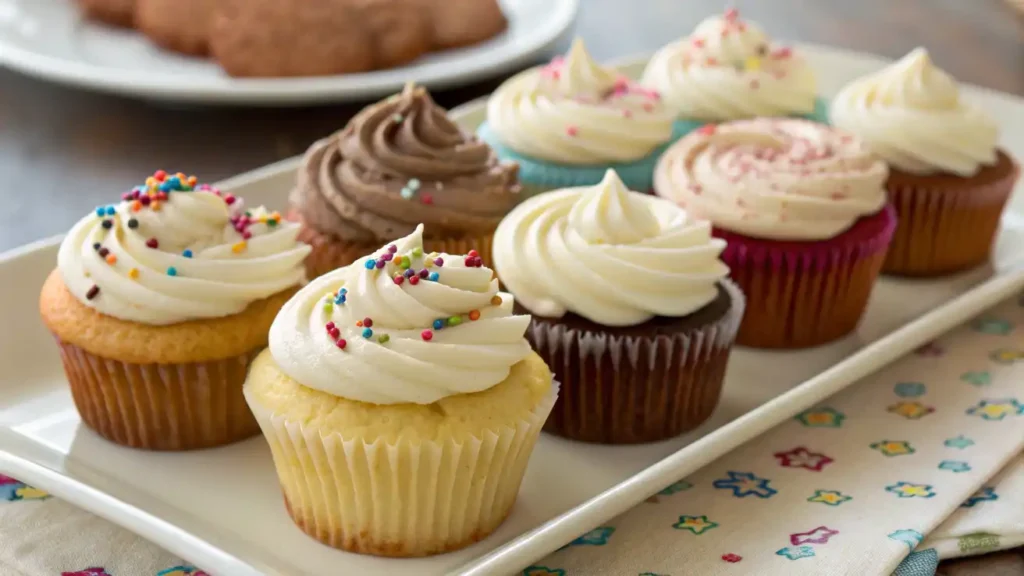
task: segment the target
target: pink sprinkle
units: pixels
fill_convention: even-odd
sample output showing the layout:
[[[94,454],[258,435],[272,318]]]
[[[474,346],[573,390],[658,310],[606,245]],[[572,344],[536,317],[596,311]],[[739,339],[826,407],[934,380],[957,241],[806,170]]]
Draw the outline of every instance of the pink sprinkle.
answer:
[[[728,36],[729,32],[729,28],[723,28],[720,33],[721,36],[724,37]]]
[[[707,66],[714,66],[717,64],[717,60],[713,57],[707,57],[706,62]]]
[[[730,8],[725,11],[724,16],[725,20],[731,22],[737,20],[739,16],[739,11],[735,8]]]
[[[701,135],[710,135],[715,133],[716,129],[716,124],[706,124],[698,128],[696,132]]]
[[[626,110],[621,111],[623,112],[623,116],[627,118],[632,118],[633,115],[631,110],[626,109]]]
[[[228,195],[224,197],[224,200],[227,205],[233,205],[236,200],[236,199],[233,195],[229,194]]]
[[[566,130],[567,135],[571,137],[575,137],[577,136],[579,131],[577,127],[573,126],[569,126]]]
[[[786,59],[792,56],[792,49],[789,47],[781,47],[772,52],[772,57],[778,59]]]
[[[629,80],[624,77],[620,77],[615,80],[614,88],[616,91],[620,90],[624,91],[628,90],[629,86]]]
[[[840,192],[835,192],[831,194],[831,199],[839,201],[847,199],[847,195]]]
[[[245,240],[251,239],[252,235],[251,231],[246,230],[242,232],[242,235],[243,239],[247,239]]]
[[[696,195],[701,195],[703,191],[702,185],[698,184],[692,184],[690,188],[693,194]]]
[[[749,84],[750,88],[755,90],[759,88],[759,81],[756,79],[752,79]]]
[[[693,47],[700,48],[704,47],[705,43],[704,39],[694,37],[692,40]]]
[[[433,203],[433,198],[432,194],[428,193],[422,193],[420,196],[422,203],[426,205],[432,205]]]
[[[780,80],[786,77],[786,72],[783,70],[777,70],[772,73],[775,78]]]
[[[654,105],[648,102],[643,104],[643,109],[647,112],[653,112],[654,108]]]

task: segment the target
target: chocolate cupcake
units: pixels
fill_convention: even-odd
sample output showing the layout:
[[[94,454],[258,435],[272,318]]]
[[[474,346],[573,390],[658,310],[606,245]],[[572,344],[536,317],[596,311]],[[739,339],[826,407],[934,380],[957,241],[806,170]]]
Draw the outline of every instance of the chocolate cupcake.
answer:
[[[670,438],[698,426],[710,416],[718,402],[728,358],[746,302],[737,287],[726,279],[728,268],[718,259],[727,244],[712,237],[710,223],[693,220],[683,209],[663,199],[627,190],[615,172],[609,170],[601,183],[592,187],[568,188],[538,195],[523,202],[502,221],[495,234],[493,259],[500,281],[534,317],[526,334],[534,348],[554,372],[563,390],[545,429],[575,440],[612,444],[650,442]]]
[[[883,268],[883,273],[913,276],[931,276],[947,274],[981,265],[988,260],[1004,207],[1020,174],[1018,164],[1004,151],[998,148],[998,126],[984,111],[962,100],[955,80],[933,65],[926,50],[918,48],[891,66],[847,85],[834,100],[831,115],[833,123],[861,137],[891,168],[886,188],[899,217],[899,224]]]
[[[303,223],[300,238],[314,247],[306,266],[311,278],[348,264],[392,238],[408,235],[421,221],[427,225],[426,250],[462,254],[476,252],[488,265],[493,232],[503,216],[521,199],[517,164],[501,162],[486,144],[461,130],[422,88],[410,86],[402,93],[364,109],[342,131],[313,145],[307,153],[291,198],[291,217]]]

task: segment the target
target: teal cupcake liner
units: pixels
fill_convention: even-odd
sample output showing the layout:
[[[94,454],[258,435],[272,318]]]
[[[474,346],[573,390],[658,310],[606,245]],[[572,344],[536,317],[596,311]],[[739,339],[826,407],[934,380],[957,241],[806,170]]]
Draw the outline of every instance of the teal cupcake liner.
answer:
[[[820,97],[815,99],[815,106],[814,111],[809,114],[795,115],[797,117],[806,119],[823,124],[830,124],[828,113],[828,101]],[[675,121],[673,125],[673,133],[672,140],[673,142],[693,131],[708,123],[707,121],[681,119]]]
[[[615,170],[625,185],[633,191],[647,192],[653,189],[653,174],[658,160],[671,142],[659,147],[646,157],[636,161],[627,163],[614,163],[595,166],[568,165],[545,161],[517,153],[502,143],[486,121],[477,129],[477,136],[492,147],[501,160],[516,161],[520,167],[519,176],[525,193],[530,194],[565,188],[600,184],[609,168]]]

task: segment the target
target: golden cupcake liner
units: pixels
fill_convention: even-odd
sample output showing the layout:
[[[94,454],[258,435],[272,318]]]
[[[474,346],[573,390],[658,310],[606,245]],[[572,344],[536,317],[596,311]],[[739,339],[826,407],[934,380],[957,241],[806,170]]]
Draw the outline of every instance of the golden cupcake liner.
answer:
[[[304,225],[298,236],[298,240],[311,246],[312,250],[305,261],[307,277],[313,279],[341,267],[349,265],[379,249],[384,244],[378,243],[364,243],[343,241]],[[456,238],[424,238],[424,251],[463,255],[472,250],[477,250],[485,266],[491,267],[491,254],[493,239],[493,234],[477,236],[468,236]]]
[[[1012,193],[1019,174],[1019,166],[1014,166],[1007,176],[988,185],[938,189],[888,185],[889,198],[897,210],[899,223],[882,270],[884,274],[911,276],[934,276],[953,273],[984,264],[989,258],[1005,204]]]
[[[294,522],[308,535],[329,546],[356,553],[395,557],[414,557],[432,555],[463,548],[488,536],[504,521],[514,503],[530,457],[542,427],[558,395],[558,384],[553,382],[551,391],[526,418],[496,433],[488,430],[483,435],[437,441],[403,437],[396,440],[377,439],[370,444],[361,439],[344,439],[340,432],[329,433],[273,413],[249,395],[249,404],[269,444],[288,511]]]
[[[730,352],[743,314],[745,299],[739,288],[727,280],[721,283],[731,299],[730,307],[723,316],[711,323],[673,334],[653,334],[648,337],[620,336],[570,328],[556,320],[533,320],[527,333],[530,343],[549,366],[561,383],[562,390],[545,430],[570,439],[602,444],[627,444],[651,442],[672,438],[697,427],[709,418],[718,404]]]
[[[225,445],[253,436],[259,429],[245,402],[242,390],[248,367],[257,352],[215,361],[173,364],[136,364],[105,358],[58,339],[62,361],[76,407],[84,423],[104,438],[121,445],[148,450],[181,451]]]

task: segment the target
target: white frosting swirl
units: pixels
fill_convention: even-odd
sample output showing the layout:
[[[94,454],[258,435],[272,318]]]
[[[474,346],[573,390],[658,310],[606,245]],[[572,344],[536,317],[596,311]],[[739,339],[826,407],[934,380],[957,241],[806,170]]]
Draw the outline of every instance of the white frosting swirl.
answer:
[[[684,210],[665,200],[627,190],[615,172],[609,170],[601,183],[592,187],[570,188],[538,195],[520,204],[500,223],[494,238],[494,265],[503,283],[527,309],[543,317],[560,317],[569,311],[605,326],[624,326],[640,324],[656,316],[680,317],[695,312],[717,297],[716,283],[728,274],[728,268],[718,259],[726,242],[711,237],[710,223],[691,219]]]
[[[581,40],[577,39],[566,57],[557,59],[547,66],[530,69],[513,77],[501,85],[488,101],[487,116],[489,125],[505,145],[522,154],[544,160],[566,164],[583,165],[633,161],[643,158],[671,138],[673,116],[656,94],[633,83],[613,69],[602,67],[592,60]]]
[[[757,24],[740,20],[734,9],[724,16],[710,17],[702,22],[689,37],[663,47],[651,59],[642,77],[642,83],[660,92],[666,103],[680,118],[709,121],[723,121],[757,117],[785,116],[810,113],[815,110],[816,84],[812,69],[804,59],[787,47],[773,47],[770,40]]]
[[[382,249],[352,265],[321,276],[299,291],[282,309],[271,327],[269,341],[273,358],[284,372],[305,386],[348,399],[376,404],[414,403],[427,405],[447,396],[484,391],[506,379],[512,367],[531,353],[524,335],[531,317],[512,314],[513,297],[498,292],[498,282],[490,269],[474,264],[470,257],[441,254],[423,255],[422,224],[410,235]],[[367,261],[376,262],[389,257],[382,268],[366,269]],[[404,270],[413,270],[416,281],[405,277]],[[403,255],[410,260],[407,268],[399,263]]]
[[[194,191],[170,189],[161,193],[155,188],[137,187],[131,194],[146,197],[145,204],[130,197],[117,204],[101,207],[77,223],[64,238],[58,253],[58,269],[66,286],[79,301],[105,315],[150,325],[164,325],[197,319],[214,318],[239,313],[251,303],[299,284],[304,281],[303,260],[311,248],[296,241],[299,227],[260,207],[245,214],[242,200],[207,187]]]
[[[716,227],[753,237],[774,240],[820,240],[834,237],[848,229],[861,217],[878,212],[886,203],[884,184],[888,174],[886,165],[870,153],[866,145],[851,135],[824,125],[797,119],[755,119],[708,126],[691,133],[668,149],[659,161],[655,173],[655,190],[658,195],[677,202],[699,217],[709,219]]]
[[[834,124],[856,134],[867,142],[872,149],[892,166],[911,173],[922,174],[945,172],[966,176],[974,175],[984,165],[993,165],[997,158],[998,130],[995,122],[980,109],[962,100],[955,80],[946,73],[933,65],[926,50],[919,47],[899,61],[876,73],[857,80],[844,87],[833,101],[830,114]]]

